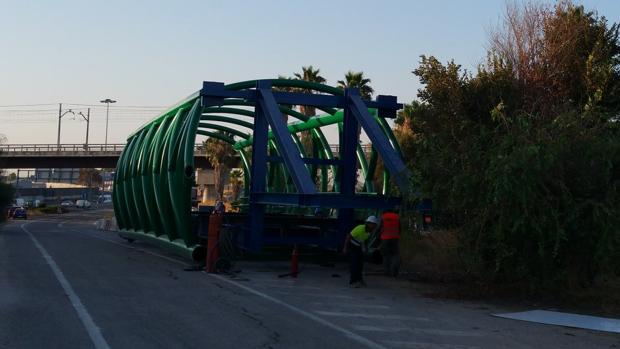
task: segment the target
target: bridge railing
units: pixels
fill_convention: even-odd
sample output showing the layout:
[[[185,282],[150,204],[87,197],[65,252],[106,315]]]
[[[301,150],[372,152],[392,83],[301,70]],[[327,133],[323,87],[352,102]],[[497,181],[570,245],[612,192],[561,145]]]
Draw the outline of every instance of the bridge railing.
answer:
[[[35,153],[51,153],[56,152],[77,153],[88,152],[107,153],[121,152],[124,148],[126,144],[122,143],[116,144],[61,144],[60,146],[56,144],[0,144],[0,153]],[[201,144],[196,144],[195,152],[197,156],[205,153],[205,147]],[[339,146],[335,144],[330,145],[333,154],[339,154]],[[371,145],[369,144],[362,144],[363,151],[367,154],[370,153]]]
[[[59,145],[55,144],[2,144],[0,147],[0,153],[18,153],[59,152],[120,152],[124,148],[125,144],[80,144],[63,144]]]

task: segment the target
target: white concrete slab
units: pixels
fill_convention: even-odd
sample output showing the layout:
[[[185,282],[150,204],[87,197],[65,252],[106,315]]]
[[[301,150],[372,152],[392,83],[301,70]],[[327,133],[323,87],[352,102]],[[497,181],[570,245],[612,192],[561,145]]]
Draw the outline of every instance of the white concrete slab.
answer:
[[[501,314],[493,314],[493,316],[512,319],[547,324],[556,325],[607,332],[620,333],[620,320],[618,319],[600,317],[583,315],[541,310],[535,310],[522,312]]]

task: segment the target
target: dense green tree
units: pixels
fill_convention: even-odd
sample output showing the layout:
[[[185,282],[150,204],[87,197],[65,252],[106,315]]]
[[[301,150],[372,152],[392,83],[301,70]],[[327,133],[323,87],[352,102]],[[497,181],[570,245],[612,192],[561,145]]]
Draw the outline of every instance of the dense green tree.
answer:
[[[529,286],[528,290],[553,289],[557,291],[592,284],[602,275],[620,275],[620,124],[612,119],[620,114],[620,47],[617,24],[609,25],[605,18],[567,1],[560,1],[553,7],[526,4],[521,7],[508,7],[506,23],[493,35],[486,62],[480,65],[475,73],[468,73],[453,61],[443,64],[433,57],[422,56],[419,67],[413,71],[423,85],[418,94],[419,100],[406,107],[397,120],[397,134],[414,171],[420,177],[422,194],[433,199],[437,224],[454,228],[459,232],[461,257],[470,272],[480,278]]]
[[[79,169],[79,175],[76,183],[86,186],[99,186],[103,184],[103,178],[100,171],[97,169],[85,168]]]

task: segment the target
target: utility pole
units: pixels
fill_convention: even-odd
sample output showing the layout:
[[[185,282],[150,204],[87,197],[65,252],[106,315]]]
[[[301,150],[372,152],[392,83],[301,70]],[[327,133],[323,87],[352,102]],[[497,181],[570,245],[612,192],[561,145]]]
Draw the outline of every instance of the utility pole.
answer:
[[[88,108],[87,111],[87,117],[86,122],[87,120],[86,138],[85,142],[87,147],[88,147],[88,140],[89,132],[90,114],[90,108]]]
[[[99,102],[107,104],[106,115],[106,122],[105,141],[105,145],[107,148],[108,138],[108,125],[109,113],[109,109],[110,103],[116,103],[116,101],[109,98],[106,99]]]
[[[58,128],[57,147],[57,151],[61,150],[60,149],[60,139],[61,127],[62,109],[62,103],[59,103],[59,107],[58,122]]]
[[[85,145],[85,150],[89,149],[88,148],[89,129],[90,113],[90,108],[87,109],[87,113],[86,117],[82,112],[77,113],[87,122],[86,134]]]
[[[62,103],[59,103],[58,125],[57,147],[57,151],[60,151],[60,143],[61,125],[61,121],[62,117],[68,113],[72,113],[74,115],[76,114],[70,109],[68,110],[63,113],[62,110]]]

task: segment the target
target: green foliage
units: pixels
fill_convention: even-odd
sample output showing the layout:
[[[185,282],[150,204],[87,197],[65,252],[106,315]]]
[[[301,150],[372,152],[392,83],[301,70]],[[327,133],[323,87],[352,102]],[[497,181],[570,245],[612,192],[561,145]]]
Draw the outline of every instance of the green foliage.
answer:
[[[397,134],[407,159],[414,159],[409,164],[420,178],[424,195],[433,198],[436,224],[458,229],[460,254],[468,270],[483,280],[520,284],[534,290],[545,288],[561,289],[589,285],[600,275],[620,274],[620,123],[614,120],[620,113],[620,48],[617,24],[608,27],[605,19],[563,1],[541,20],[540,51],[532,53],[530,62],[537,62],[527,70],[518,68],[515,60],[500,50],[490,51],[486,62],[473,74],[466,73],[454,61],[443,64],[433,57],[422,56],[419,68],[414,71],[424,85],[418,94],[420,101],[407,105],[397,120]],[[559,34],[565,34],[565,46],[571,47],[570,51],[560,49],[556,41]]]

